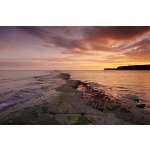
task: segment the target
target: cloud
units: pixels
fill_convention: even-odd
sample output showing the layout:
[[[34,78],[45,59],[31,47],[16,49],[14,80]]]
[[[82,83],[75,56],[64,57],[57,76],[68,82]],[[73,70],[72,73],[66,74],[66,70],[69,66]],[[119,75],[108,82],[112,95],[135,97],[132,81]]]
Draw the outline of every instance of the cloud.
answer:
[[[28,62],[16,61],[8,61],[2,60],[4,61],[0,61],[0,67],[23,67],[33,65],[33,63],[32,62]]]
[[[42,27],[27,26],[29,27],[16,27],[27,33],[33,35],[41,39],[42,40],[40,44],[41,46],[49,49],[54,48],[62,48],[63,50],[62,54],[80,54],[91,55],[98,51],[107,52],[121,52],[129,56],[137,52],[137,55],[139,55],[143,56],[145,51],[146,54],[149,54],[146,49],[149,49],[149,39],[145,39],[140,41],[137,41],[134,39],[139,38],[150,31],[150,27],[146,26],[112,26],[114,27],[108,26],[103,26],[97,27],[99,26],[91,27],[78,27],[72,26],[68,27],[66,26],[58,27],[60,26]]]
[[[20,29],[39,38],[41,38],[43,41],[44,42],[40,44],[45,47],[49,47],[51,45],[55,45],[53,46],[58,47],[68,49],[83,49],[85,48],[83,42],[79,39],[75,39],[71,38],[71,35],[73,35],[74,31],[77,28],[75,27],[57,27],[53,26],[55,27],[19,27],[19,29]]]
[[[57,37],[69,35],[69,36],[72,35],[73,35],[73,34],[76,30],[77,27],[70,26],[66,27],[68,26],[49,26],[51,27],[45,26],[22,26],[20,27],[16,27],[28,33],[38,37],[42,39],[52,38]]]
[[[45,41],[46,39],[47,41],[48,36],[48,32],[41,28],[42,27],[32,26],[23,26],[19,27],[16,28],[18,28],[22,31],[26,32],[26,33],[30,34],[30,37],[32,35],[38,38],[40,38],[40,39]]]
[[[0,51],[5,51],[10,50],[12,46],[8,44],[6,45],[0,45]]]
[[[96,41],[99,40],[107,39],[120,40],[126,40],[131,39],[138,36],[143,35],[143,34],[148,32],[150,31],[150,27],[131,26],[117,26],[111,27],[107,26],[105,27],[88,27],[84,29],[84,37],[88,40],[93,40],[91,41],[96,40]]]
[[[144,46],[149,46],[150,44],[150,39],[148,38],[144,38],[146,39],[143,39],[139,41],[135,42],[131,44],[124,44],[119,46],[118,49],[123,50],[127,50],[132,49],[130,50],[135,49],[139,49],[141,47],[142,48]]]
[[[149,38],[146,38],[142,39],[140,41],[134,42],[131,44],[127,44],[129,43],[121,45],[118,47],[118,51],[122,52],[124,55],[125,56],[126,56],[131,59],[141,60],[145,60],[143,59],[147,60],[149,59],[150,61],[150,40]]]
[[[129,40],[133,38],[138,37],[150,31],[150,27],[144,26],[146,27],[130,26],[118,26],[114,27],[108,26],[85,27],[65,26],[53,26],[49,27],[37,26],[23,26],[19,27],[16,27],[43,40],[44,42],[52,44],[56,46],[56,47],[60,47],[68,49],[79,49],[83,50],[100,49],[98,50],[104,49],[109,50],[111,49],[107,47],[112,45],[108,44],[108,40],[113,40],[118,41],[125,40]]]

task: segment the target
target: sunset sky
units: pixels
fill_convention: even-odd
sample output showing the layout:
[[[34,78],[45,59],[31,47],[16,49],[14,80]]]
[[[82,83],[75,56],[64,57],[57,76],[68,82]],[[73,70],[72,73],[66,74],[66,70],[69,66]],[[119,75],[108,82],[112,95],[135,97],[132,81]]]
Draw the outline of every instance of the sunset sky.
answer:
[[[55,27],[49,26],[51,27],[0,27],[0,70],[52,70],[56,69],[61,70],[102,70],[107,67],[115,67],[124,65],[145,64],[150,63],[150,27],[105,27],[99,26],[101,27],[69,26],[61,26]]]

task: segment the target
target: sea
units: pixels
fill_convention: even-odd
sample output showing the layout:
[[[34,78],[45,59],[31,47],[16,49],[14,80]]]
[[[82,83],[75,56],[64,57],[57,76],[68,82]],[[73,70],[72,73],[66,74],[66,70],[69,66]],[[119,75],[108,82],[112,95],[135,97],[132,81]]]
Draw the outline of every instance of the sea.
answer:
[[[140,102],[147,103],[150,107],[150,71],[131,71],[123,70],[125,71],[117,70],[86,70],[82,71],[66,71],[71,74],[71,78],[87,82],[94,82],[98,83],[107,91],[113,95],[118,95],[124,98],[132,100],[140,100]]]
[[[18,70],[16,71],[11,70],[9,71],[1,70],[0,73],[0,95],[4,93],[4,92],[8,92],[15,89],[15,90],[18,89],[18,90],[23,88],[24,87],[29,83],[33,82],[34,77],[38,76],[42,76],[47,75],[51,73],[51,71],[29,71],[31,70],[27,71],[21,70],[22,71]],[[1,102],[1,98],[0,100]]]
[[[116,94],[122,97],[133,100],[135,99],[139,99],[140,101],[150,105],[150,71],[130,71],[110,70],[81,70],[66,70],[61,72],[66,72],[70,74],[71,75],[71,79],[80,80],[84,82],[95,82],[99,84],[106,90],[113,94]],[[55,71],[50,71],[46,70],[48,71],[0,71],[0,95],[2,95],[12,90],[17,90],[21,89],[30,83],[33,82],[33,78],[36,76],[53,75],[55,75]],[[0,100],[1,102],[1,98],[0,96]]]

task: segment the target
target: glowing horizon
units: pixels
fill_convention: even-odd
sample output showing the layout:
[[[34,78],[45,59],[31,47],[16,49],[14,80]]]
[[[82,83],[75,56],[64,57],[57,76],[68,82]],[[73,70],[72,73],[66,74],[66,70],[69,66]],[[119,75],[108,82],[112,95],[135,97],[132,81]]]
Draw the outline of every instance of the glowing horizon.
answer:
[[[150,27],[127,27],[129,26],[123,27],[95,27],[65,26],[55,27],[49,26],[51,27],[0,27],[0,70],[102,70],[105,68],[115,68],[119,66],[129,65],[133,65],[150,64]]]

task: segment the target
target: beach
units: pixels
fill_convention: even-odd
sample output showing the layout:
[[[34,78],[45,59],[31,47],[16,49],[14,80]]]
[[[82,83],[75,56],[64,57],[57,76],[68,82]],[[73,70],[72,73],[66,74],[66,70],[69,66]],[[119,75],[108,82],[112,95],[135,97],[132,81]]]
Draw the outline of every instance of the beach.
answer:
[[[7,94],[5,94],[5,101],[0,103],[0,124],[13,124],[11,125],[20,124],[37,124],[42,125],[47,124],[47,125],[51,124],[72,125],[78,124],[95,125],[113,125],[136,124],[150,124],[150,113],[145,108],[145,103],[140,103],[136,100],[132,101],[127,99],[123,99],[119,97],[112,95],[103,89],[100,84],[92,82],[85,82],[78,80],[74,80],[70,79],[70,74],[58,71],[54,71],[49,74],[34,77],[34,82],[30,83],[25,89],[21,89]]]

